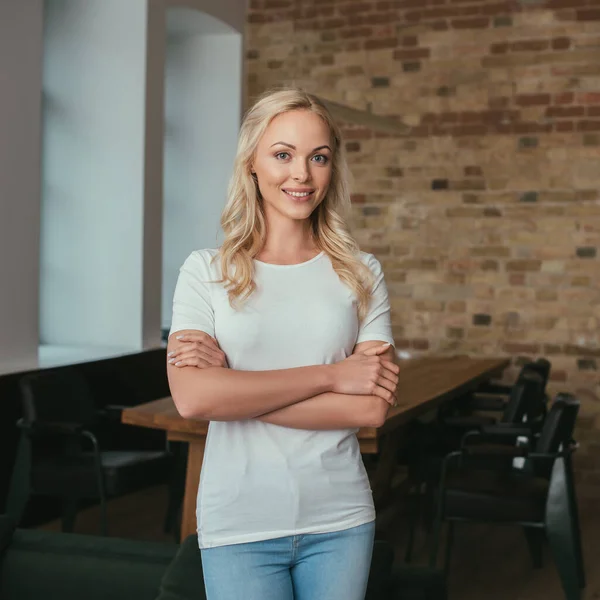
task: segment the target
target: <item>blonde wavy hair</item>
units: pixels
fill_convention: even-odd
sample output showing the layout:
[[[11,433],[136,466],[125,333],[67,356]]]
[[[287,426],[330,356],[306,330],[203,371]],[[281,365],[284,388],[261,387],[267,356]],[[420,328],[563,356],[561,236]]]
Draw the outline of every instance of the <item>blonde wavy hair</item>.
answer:
[[[359,249],[346,224],[346,219],[349,215],[350,199],[348,180],[348,169],[339,129],[326,107],[315,96],[298,89],[284,89],[265,93],[246,113],[240,131],[234,167],[228,190],[228,200],[221,217],[221,225],[225,235],[223,243],[214,259],[220,258],[222,278],[217,283],[225,283],[231,307],[246,301],[256,289],[253,260],[264,247],[267,232],[265,215],[256,181],[251,173],[251,167],[259,141],[270,123],[276,116],[289,111],[302,110],[310,111],[320,116],[330,129],[332,141],[332,176],[326,195],[310,217],[314,239],[318,248],[327,254],[337,275],[356,295],[359,320],[363,319],[367,312],[374,280],[371,271],[360,259]]]

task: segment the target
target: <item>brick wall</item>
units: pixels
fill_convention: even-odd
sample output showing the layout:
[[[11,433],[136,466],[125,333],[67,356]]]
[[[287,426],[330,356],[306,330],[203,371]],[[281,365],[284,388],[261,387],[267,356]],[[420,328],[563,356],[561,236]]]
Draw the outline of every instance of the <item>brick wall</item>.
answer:
[[[578,433],[583,446],[578,458],[580,494],[600,495],[600,342],[600,0],[524,0],[520,2],[491,0],[354,0],[251,0],[247,32],[247,71],[250,98],[272,86],[295,83],[326,98],[377,114],[395,117],[408,126],[407,134],[390,136],[355,126],[345,126],[346,146],[354,177],[353,230],[363,249],[375,253],[382,262],[390,290],[396,344],[413,355],[422,351],[482,355],[511,354],[514,358],[513,375],[522,359],[544,355],[553,362],[551,391],[576,390],[584,402]]]

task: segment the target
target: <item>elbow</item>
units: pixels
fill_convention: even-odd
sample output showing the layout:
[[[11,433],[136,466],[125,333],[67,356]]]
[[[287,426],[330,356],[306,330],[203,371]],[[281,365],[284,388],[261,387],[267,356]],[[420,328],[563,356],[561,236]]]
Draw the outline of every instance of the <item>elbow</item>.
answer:
[[[369,427],[379,428],[385,423],[390,406],[388,402],[378,397],[374,397],[369,416]]]
[[[192,398],[183,397],[178,394],[173,394],[172,397],[176,408],[179,414],[183,419],[190,420],[209,420],[208,414],[209,416],[210,410],[206,407],[201,405],[196,398],[192,399]]]

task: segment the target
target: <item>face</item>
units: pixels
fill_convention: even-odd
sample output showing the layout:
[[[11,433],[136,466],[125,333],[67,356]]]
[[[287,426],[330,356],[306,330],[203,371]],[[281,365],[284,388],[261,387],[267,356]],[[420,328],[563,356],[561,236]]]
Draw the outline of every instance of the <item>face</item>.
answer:
[[[304,110],[296,110],[280,114],[272,120],[258,144],[252,168],[257,178],[266,216],[270,218],[276,214],[295,220],[306,220],[322,201],[325,196],[331,179],[332,167],[332,147],[331,134],[328,126],[317,114]]]

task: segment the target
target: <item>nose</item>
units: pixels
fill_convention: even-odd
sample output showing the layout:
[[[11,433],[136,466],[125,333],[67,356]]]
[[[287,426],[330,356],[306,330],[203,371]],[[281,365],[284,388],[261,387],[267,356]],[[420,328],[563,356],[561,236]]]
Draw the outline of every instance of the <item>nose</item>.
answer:
[[[297,161],[293,168],[292,177],[294,181],[301,182],[306,182],[310,178],[310,174],[309,170],[305,161],[299,160],[301,161]]]

